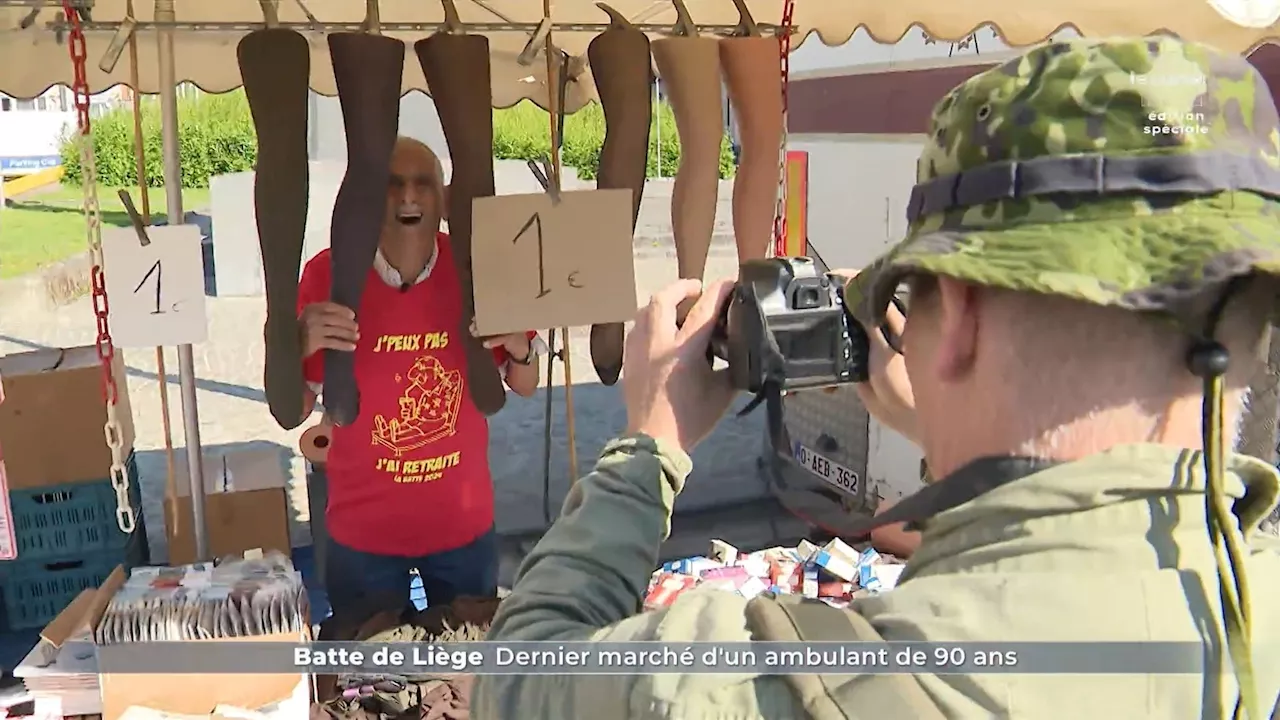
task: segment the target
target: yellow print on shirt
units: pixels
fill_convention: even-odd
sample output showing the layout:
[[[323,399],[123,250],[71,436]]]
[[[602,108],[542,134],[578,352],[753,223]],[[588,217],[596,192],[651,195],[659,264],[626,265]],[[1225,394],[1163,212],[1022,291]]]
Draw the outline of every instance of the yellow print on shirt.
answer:
[[[374,352],[418,352],[428,350],[437,350],[447,348],[449,341],[449,334],[446,330],[440,332],[400,335],[384,335],[379,337],[375,343]]]
[[[457,422],[463,398],[463,379],[460,370],[447,370],[435,356],[428,354],[417,357],[404,375],[397,374],[394,381],[405,386],[398,399],[398,412],[393,415],[378,413],[373,420],[372,442],[389,450],[394,458],[455,434]],[[441,333],[416,336],[385,336],[378,341],[380,346],[387,337],[431,337]]]
[[[460,450],[452,453],[422,460],[404,461],[392,458],[382,458],[377,461],[376,469],[383,472],[391,473],[395,475],[394,481],[401,484],[431,482],[442,478],[445,470],[460,465]]]

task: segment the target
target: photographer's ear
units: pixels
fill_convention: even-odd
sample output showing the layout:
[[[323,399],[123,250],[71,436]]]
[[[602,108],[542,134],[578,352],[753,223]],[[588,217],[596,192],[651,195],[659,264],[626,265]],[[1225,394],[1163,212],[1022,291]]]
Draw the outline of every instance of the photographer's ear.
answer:
[[[441,195],[441,206],[439,210],[441,219],[442,220],[447,222],[449,218],[448,215],[449,202],[451,190],[451,185],[445,185],[442,190]]]
[[[970,372],[975,361],[979,320],[978,313],[981,301],[981,291],[974,285],[941,275],[937,280],[936,308],[938,328],[936,360],[939,376],[944,380],[959,380]]]

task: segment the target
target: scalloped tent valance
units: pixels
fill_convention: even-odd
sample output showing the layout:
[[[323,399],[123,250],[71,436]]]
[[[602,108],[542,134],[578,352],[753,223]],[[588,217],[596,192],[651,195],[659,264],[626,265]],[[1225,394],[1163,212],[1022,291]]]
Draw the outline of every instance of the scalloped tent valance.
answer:
[[[815,32],[828,45],[842,44],[861,26],[880,42],[895,42],[915,24],[939,40],[958,41],[986,22],[994,24],[1010,46],[1037,44],[1066,24],[1089,36],[1132,35],[1164,30],[1243,54],[1280,35],[1278,0],[1125,0],[970,0],[945,4],[932,0],[797,0],[793,22],[801,38]],[[235,52],[238,40],[264,21],[258,0],[170,0],[176,9],[176,65],[178,77],[211,92],[230,91],[241,84]],[[47,8],[31,19],[31,7],[0,7],[0,91],[18,97],[33,97],[54,84],[70,82],[72,74],[57,2],[34,0]],[[495,25],[535,26],[542,18],[542,0],[455,0],[461,20],[489,36],[493,55],[493,94],[495,106],[508,106],[527,98],[546,105],[543,63],[521,64],[516,60],[529,38],[529,30],[496,30]],[[365,18],[363,0],[279,0],[279,21],[297,28],[312,41],[311,86],[326,96],[336,93],[323,32],[356,28]],[[128,0],[95,0],[90,31],[86,33],[89,59],[88,82],[93,91],[129,82],[127,56],[108,73],[97,67],[127,11]],[[430,34],[445,19],[442,5],[437,0],[381,0],[380,13],[384,34],[412,42]],[[552,0],[554,23],[579,28],[555,31],[555,44],[573,56],[585,56],[587,46],[609,17],[591,0]],[[137,0],[135,18],[139,24],[139,85],[146,94],[158,91],[158,67],[152,2]],[[676,23],[676,11],[670,0],[613,0],[610,5],[637,25],[653,30]],[[729,29],[740,21],[733,0],[684,0],[694,23]],[[785,0],[744,0],[757,24],[779,24]],[[570,85],[567,109],[579,108],[595,94],[587,68]],[[425,79],[417,62],[405,62],[403,90],[425,89]]]

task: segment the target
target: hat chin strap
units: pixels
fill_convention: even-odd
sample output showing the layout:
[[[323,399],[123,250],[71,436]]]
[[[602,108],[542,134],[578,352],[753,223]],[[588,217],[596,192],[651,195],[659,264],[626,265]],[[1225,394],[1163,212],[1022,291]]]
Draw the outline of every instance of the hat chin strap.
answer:
[[[1264,720],[1265,716],[1261,714],[1252,663],[1250,598],[1241,537],[1231,530],[1236,522],[1226,497],[1224,471],[1225,451],[1225,375],[1229,365],[1229,351],[1220,343],[1211,339],[1227,301],[1239,285],[1238,280],[1230,283],[1209,314],[1203,336],[1193,344],[1187,355],[1187,368],[1203,381],[1202,440],[1206,484],[1206,515],[1216,563],[1228,651],[1239,687],[1240,697],[1233,714],[1234,720]]]

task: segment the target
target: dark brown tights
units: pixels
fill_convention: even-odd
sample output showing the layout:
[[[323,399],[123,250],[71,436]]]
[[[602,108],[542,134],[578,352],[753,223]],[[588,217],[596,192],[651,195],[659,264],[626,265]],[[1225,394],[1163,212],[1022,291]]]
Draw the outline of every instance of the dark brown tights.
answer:
[[[588,55],[606,121],[606,132],[600,158],[597,187],[601,189],[629,189],[633,195],[633,232],[638,216],[646,179],[648,144],[652,111],[650,96],[653,80],[651,68],[649,40],[644,33],[629,27],[616,27],[600,34],[589,44]],[[619,378],[623,358],[624,324],[610,323],[591,327],[591,354],[596,371],[603,385],[614,385]]]
[[[254,185],[255,215],[264,274],[267,309],[265,340],[264,384],[270,412],[283,429],[295,429],[304,419],[301,334],[297,321],[298,286],[308,209],[309,179],[307,138],[310,47],[302,35],[289,29],[269,29],[252,32],[241,40],[237,49],[239,65],[258,140],[258,153]]]
[[[414,45],[439,115],[453,165],[447,213],[454,259],[460,280],[464,311],[459,330],[466,348],[469,395],[482,414],[493,415],[505,405],[505,388],[492,354],[470,330],[474,314],[474,301],[471,251],[473,204],[474,198],[494,196],[495,190],[492,145],[493,141],[491,84],[488,40],[483,36],[440,32]]]
[[[386,191],[390,181],[390,161],[398,135],[400,94],[405,48],[401,40],[372,34],[342,33],[327,36],[343,116],[347,146],[347,169],[335,202],[331,227],[331,254],[332,270],[331,301],[349,308],[358,314],[365,284],[377,250],[385,213]],[[324,359],[324,404],[327,415],[337,425],[347,425],[355,421],[359,411],[359,395],[354,372],[354,353],[326,349]]]

